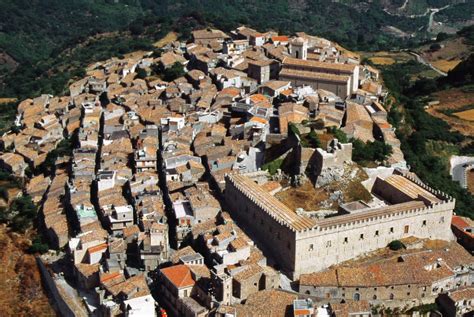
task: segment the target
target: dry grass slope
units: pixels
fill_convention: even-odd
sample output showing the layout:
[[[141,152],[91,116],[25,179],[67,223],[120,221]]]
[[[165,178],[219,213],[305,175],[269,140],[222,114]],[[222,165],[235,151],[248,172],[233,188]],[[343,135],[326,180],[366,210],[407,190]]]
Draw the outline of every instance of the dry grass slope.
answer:
[[[25,236],[9,232],[5,225],[0,225],[0,316],[55,316],[55,313],[50,305],[46,296],[43,292],[40,275],[34,256],[23,253],[29,244],[29,240]]]

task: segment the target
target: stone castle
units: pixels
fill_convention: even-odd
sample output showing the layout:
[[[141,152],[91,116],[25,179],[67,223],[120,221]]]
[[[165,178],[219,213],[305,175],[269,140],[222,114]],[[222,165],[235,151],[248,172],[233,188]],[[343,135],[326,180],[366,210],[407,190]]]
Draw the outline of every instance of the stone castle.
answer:
[[[240,224],[275,261],[281,270],[287,273],[291,278],[296,279],[302,274],[320,271],[334,265],[357,257],[380,248],[386,247],[391,241],[412,236],[419,238],[447,240],[452,240],[450,221],[455,204],[455,200],[441,192],[430,188],[406,172],[396,170],[391,176],[376,179],[371,193],[382,202],[378,207],[370,207],[365,204],[346,204],[352,208],[346,208],[345,212],[333,217],[316,220],[296,213],[263,189],[250,178],[244,175],[226,175],[225,197],[231,211]]]

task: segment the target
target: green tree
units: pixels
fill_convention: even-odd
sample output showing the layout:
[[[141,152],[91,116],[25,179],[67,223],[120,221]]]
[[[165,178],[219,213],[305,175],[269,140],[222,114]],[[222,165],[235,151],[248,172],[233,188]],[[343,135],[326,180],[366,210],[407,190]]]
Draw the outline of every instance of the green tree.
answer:
[[[163,80],[167,81],[169,82],[174,80],[185,75],[185,73],[184,68],[182,64],[178,62],[175,62],[171,67],[164,70],[162,74]]]
[[[319,138],[317,134],[314,130],[310,130],[312,131],[308,134],[307,140],[308,139],[309,146],[313,148],[319,148],[321,147],[321,143]]]
[[[340,143],[348,143],[349,141],[346,134],[341,130],[335,127],[332,127],[330,131],[334,136]]]
[[[42,236],[37,236],[33,239],[32,244],[28,249],[28,252],[34,254],[38,253],[42,254],[46,253],[49,249],[49,247],[47,243],[44,243],[41,237]]]
[[[434,51],[433,52],[437,51],[441,49],[441,45],[437,43],[434,43],[430,45],[430,51]]]
[[[375,162],[377,161],[380,162],[384,161],[392,152],[392,148],[390,145],[378,140],[372,141],[365,143],[359,139],[355,139],[352,143],[353,143],[353,148],[352,159],[356,162],[361,163],[370,161]]]
[[[400,250],[406,247],[404,245],[401,241],[397,240],[393,240],[395,241],[391,241],[388,245],[389,249],[395,251]]]
[[[8,215],[9,225],[14,231],[23,232],[31,226],[37,214],[37,209],[30,196],[21,196],[23,197],[16,198],[11,205],[8,211]]]
[[[137,71],[137,78],[141,79],[145,79],[147,76],[148,75],[145,69],[142,68],[138,68]]]

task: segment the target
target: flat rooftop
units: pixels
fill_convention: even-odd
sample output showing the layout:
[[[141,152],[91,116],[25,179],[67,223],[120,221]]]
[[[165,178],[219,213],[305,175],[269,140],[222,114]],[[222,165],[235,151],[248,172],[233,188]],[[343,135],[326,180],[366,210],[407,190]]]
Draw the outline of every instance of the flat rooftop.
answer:
[[[280,77],[285,78],[297,78],[311,80],[323,81],[343,83],[348,83],[349,79],[349,76],[343,75],[338,75],[318,72],[301,70],[287,69],[285,68],[280,71]]]

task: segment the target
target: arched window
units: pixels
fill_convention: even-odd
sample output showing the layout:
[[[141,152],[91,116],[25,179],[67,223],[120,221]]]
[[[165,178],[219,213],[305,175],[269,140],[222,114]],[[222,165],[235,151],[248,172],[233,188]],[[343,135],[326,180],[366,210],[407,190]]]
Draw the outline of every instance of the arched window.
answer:
[[[377,299],[377,295],[373,295],[373,300],[376,300]]]
[[[389,297],[391,301],[392,300],[394,299],[394,295],[392,292]]]
[[[360,299],[360,294],[358,293],[354,293],[354,296],[353,297],[355,301],[359,301]]]
[[[304,292],[306,293],[305,294],[309,295],[310,293],[310,291],[308,290]]]

